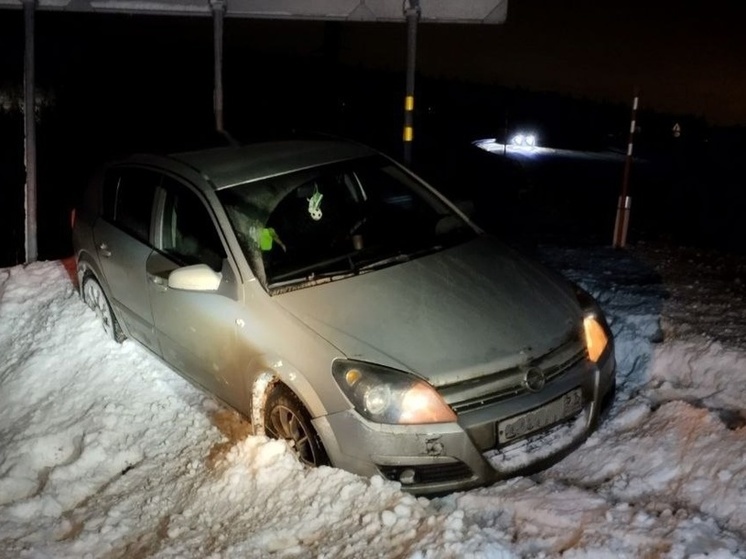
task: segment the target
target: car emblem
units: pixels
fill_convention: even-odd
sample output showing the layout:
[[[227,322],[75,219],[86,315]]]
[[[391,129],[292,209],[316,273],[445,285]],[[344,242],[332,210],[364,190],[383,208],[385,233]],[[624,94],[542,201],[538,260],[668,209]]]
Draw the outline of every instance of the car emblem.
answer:
[[[540,392],[545,385],[546,380],[543,371],[536,367],[531,367],[524,372],[523,385],[529,392]]]

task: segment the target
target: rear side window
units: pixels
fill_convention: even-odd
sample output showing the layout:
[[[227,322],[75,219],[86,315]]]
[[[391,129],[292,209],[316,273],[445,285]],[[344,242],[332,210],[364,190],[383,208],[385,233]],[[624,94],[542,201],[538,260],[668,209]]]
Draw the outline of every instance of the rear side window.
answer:
[[[142,169],[116,169],[108,171],[105,177],[104,182],[102,201],[103,205],[103,217],[144,242],[148,242],[150,237],[150,228],[154,197],[162,177],[156,173]]]

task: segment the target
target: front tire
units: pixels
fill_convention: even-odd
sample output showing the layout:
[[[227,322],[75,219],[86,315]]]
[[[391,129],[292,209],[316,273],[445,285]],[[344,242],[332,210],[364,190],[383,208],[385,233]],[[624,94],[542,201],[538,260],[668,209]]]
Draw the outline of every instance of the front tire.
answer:
[[[265,409],[265,433],[272,438],[285,440],[289,443],[301,463],[311,466],[331,465],[322,443],[311,422],[310,416],[298,397],[293,392],[283,385],[277,385],[272,390],[268,397]]]
[[[93,276],[87,276],[83,281],[81,293],[84,301],[97,315],[109,337],[120,344],[126,338],[121,329],[102,288],[98,281]]]

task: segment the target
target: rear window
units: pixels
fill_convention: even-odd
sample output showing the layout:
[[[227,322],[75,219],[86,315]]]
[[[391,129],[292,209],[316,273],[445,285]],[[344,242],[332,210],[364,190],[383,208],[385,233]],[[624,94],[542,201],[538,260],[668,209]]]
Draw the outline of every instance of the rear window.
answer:
[[[156,190],[160,183],[161,178],[159,174],[142,169],[114,169],[107,172],[104,181],[102,201],[103,217],[146,243],[150,237],[150,228],[153,205]]]

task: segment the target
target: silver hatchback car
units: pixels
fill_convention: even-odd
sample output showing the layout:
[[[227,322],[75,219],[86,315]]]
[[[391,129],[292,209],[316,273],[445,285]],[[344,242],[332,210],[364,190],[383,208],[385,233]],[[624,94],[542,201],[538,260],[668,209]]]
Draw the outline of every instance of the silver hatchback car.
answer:
[[[415,494],[432,494],[464,489],[545,467],[584,441],[614,394],[616,367],[611,333],[600,309],[588,294],[485,234],[444,197],[396,162],[369,148],[352,143],[332,141],[291,141],[162,156],[136,156],[107,165],[91,182],[73,228],[80,292],[115,340],[135,339],[179,372],[249,418],[256,433],[287,440],[302,461],[311,465],[329,464],[366,476],[377,474],[396,481]]]

